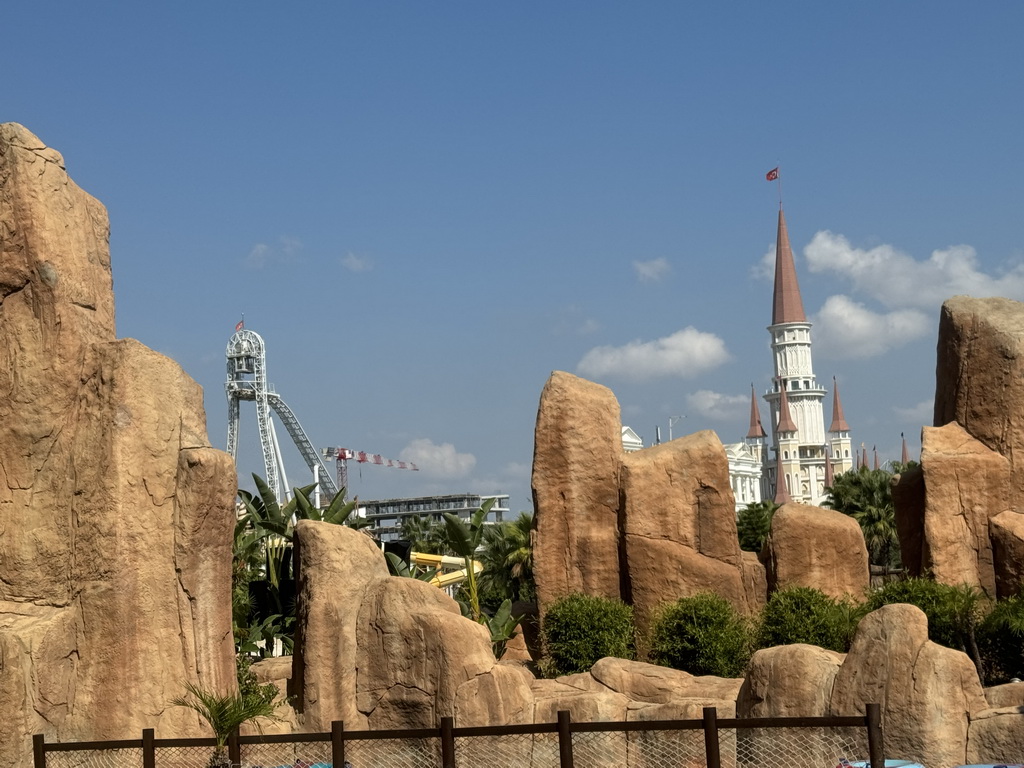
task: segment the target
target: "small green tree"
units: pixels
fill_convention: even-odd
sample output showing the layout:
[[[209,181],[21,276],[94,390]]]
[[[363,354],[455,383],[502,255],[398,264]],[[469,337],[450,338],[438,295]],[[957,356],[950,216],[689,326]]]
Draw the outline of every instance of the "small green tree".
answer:
[[[738,535],[741,549],[747,551],[760,552],[769,532],[772,518],[779,505],[769,500],[749,504],[738,513],[737,522]]]
[[[589,670],[599,659],[610,656],[628,659],[634,659],[634,629],[632,608],[621,601],[576,593],[559,599],[549,607],[542,621],[542,635],[546,653],[545,672],[551,676],[558,676]]]
[[[835,477],[823,506],[831,508],[853,517],[861,527],[872,564],[889,568],[900,567],[900,552],[891,492],[891,482],[893,473],[885,469],[872,470],[863,465],[859,470],[846,472]]]
[[[191,683],[185,683],[186,695],[174,699],[171,704],[194,710],[209,724],[215,735],[216,745],[208,763],[209,768],[230,768],[231,762],[226,749],[227,741],[231,733],[243,724],[260,717],[275,718],[273,703],[261,691],[254,695],[236,694],[221,695],[211,692]]]
[[[750,656],[750,635],[747,623],[725,599],[712,593],[703,593],[692,597],[683,598],[663,608],[652,628],[650,658],[654,663],[686,671],[695,675],[740,676]]]
[[[464,558],[466,577],[464,585],[468,599],[470,617],[475,621],[481,622],[476,556],[484,532],[486,517],[496,500],[492,498],[485,501],[471,516],[468,523],[453,513],[443,513],[450,546],[457,556]]]
[[[863,607],[848,601],[835,600],[816,589],[805,587],[792,587],[772,593],[761,614],[756,637],[757,647],[762,648],[799,643],[809,644],[839,652],[848,652],[855,627],[864,613]]]

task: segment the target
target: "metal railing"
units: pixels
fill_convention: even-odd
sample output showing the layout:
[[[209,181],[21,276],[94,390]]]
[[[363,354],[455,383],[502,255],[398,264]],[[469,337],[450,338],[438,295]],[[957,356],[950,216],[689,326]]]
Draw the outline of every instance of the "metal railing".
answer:
[[[715,707],[704,707],[702,719],[619,722],[573,722],[567,711],[559,711],[555,723],[456,728],[452,718],[442,718],[440,728],[376,731],[348,731],[341,722],[334,722],[330,733],[238,736],[237,731],[227,740],[230,763],[247,768],[469,768],[479,766],[490,768],[657,768],[786,768],[790,766],[830,768],[852,764],[884,768],[884,751],[879,704],[868,704],[864,717],[718,719]],[[213,738],[156,739],[153,729],[145,729],[141,739],[66,743],[46,742],[41,734],[33,738],[34,768],[203,768],[217,743]]]

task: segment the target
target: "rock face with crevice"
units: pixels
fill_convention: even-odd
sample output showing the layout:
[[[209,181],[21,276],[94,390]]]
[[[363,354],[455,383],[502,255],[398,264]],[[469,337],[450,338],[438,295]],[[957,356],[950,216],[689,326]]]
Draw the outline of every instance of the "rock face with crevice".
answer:
[[[174,362],[130,339],[116,340],[106,209],[70,180],[61,155],[18,124],[0,124],[0,393],[0,611],[0,768],[31,765],[31,733],[43,733],[48,740],[123,738],[150,726],[169,736],[198,730],[197,716],[169,704],[187,681],[222,690],[234,685],[230,606],[230,571],[235,473],[229,456],[208,446],[201,390]]]

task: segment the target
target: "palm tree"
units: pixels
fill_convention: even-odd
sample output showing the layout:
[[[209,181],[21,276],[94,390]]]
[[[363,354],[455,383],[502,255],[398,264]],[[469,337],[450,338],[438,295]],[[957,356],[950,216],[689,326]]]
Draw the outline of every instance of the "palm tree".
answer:
[[[172,705],[190,708],[196,712],[209,724],[215,735],[216,745],[208,763],[209,768],[230,768],[231,762],[226,749],[227,741],[231,734],[243,724],[259,717],[275,718],[273,703],[263,696],[246,696],[239,694],[219,695],[205,690],[191,683],[184,683],[188,695],[176,698],[172,701]]]
[[[481,542],[485,525],[486,517],[496,500],[492,498],[485,501],[471,516],[468,523],[454,514],[447,512],[443,515],[450,545],[456,556],[464,558],[466,574],[465,586],[469,600],[470,617],[475,621],[481,622],[481,615],[475,557]]]
[[[739,512],[737,519],[737,528],[741,549],[747,551],[760,552],[770,530],[771,521],[775,511],[780,505],[770,500],[750,503]]]
[[[521,512],[516,520],[486,527],[483,534],[483,546],[479,558],[485,567],[480,576],[480,588],[485,591],[489,590],[504,598],[515,600],[527,598],[532,595],[533,563],[530,537],[533,518],[529,512]]]
[[[824,505],[853,517],[859,524],[863,532],[871,563],[888,568],[899,564],[899,545],[891,492],[892,473],[884,469],[872,470],[864,466],[858,470],[844,473],[836,477]]]

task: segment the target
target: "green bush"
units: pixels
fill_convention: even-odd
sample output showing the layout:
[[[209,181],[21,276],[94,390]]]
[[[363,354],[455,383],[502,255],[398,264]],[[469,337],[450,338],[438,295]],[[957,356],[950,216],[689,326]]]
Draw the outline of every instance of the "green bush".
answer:
[[[578,594],[573,594],[556,601],[545,614],[542,626],[543,641],[547,656],[545,670],[551,677],[589,670],[597,660],[607,656],[634,659],[634,629],[632,608],[617,600]]]
[[[863,608],[851,602],[835,600],[816,589],[805,587],[794,587],[773,592],[762,612],[757,632],[757,647],[762,648],[799,643],[809,644],[840,652],[847,651],[857,624],[864,613]]]
[[[650,657],[654,663],[686,671],[696,675],[713,675],[725,677],[736,677],[742,673],[750,654],[750,635],[747,623],[725,599],[710,593],[682,599],[663,608],[652,629]]]
[[[990,614],[980,623],[978,640],[986,674],[986,685],[1007,682],[1013,678],[1024,679],[1024,593],[997,602]]]
[[[868,604],[870,610],[874,610],[888,604],[905,603],[917,606],[926,614],[928,621],[928,636],[932,641],[951,648],[964,650],[965,621],[958,597],[959,588],[939,583],[926,578],[910,578],[891,582],[869,595]]]

